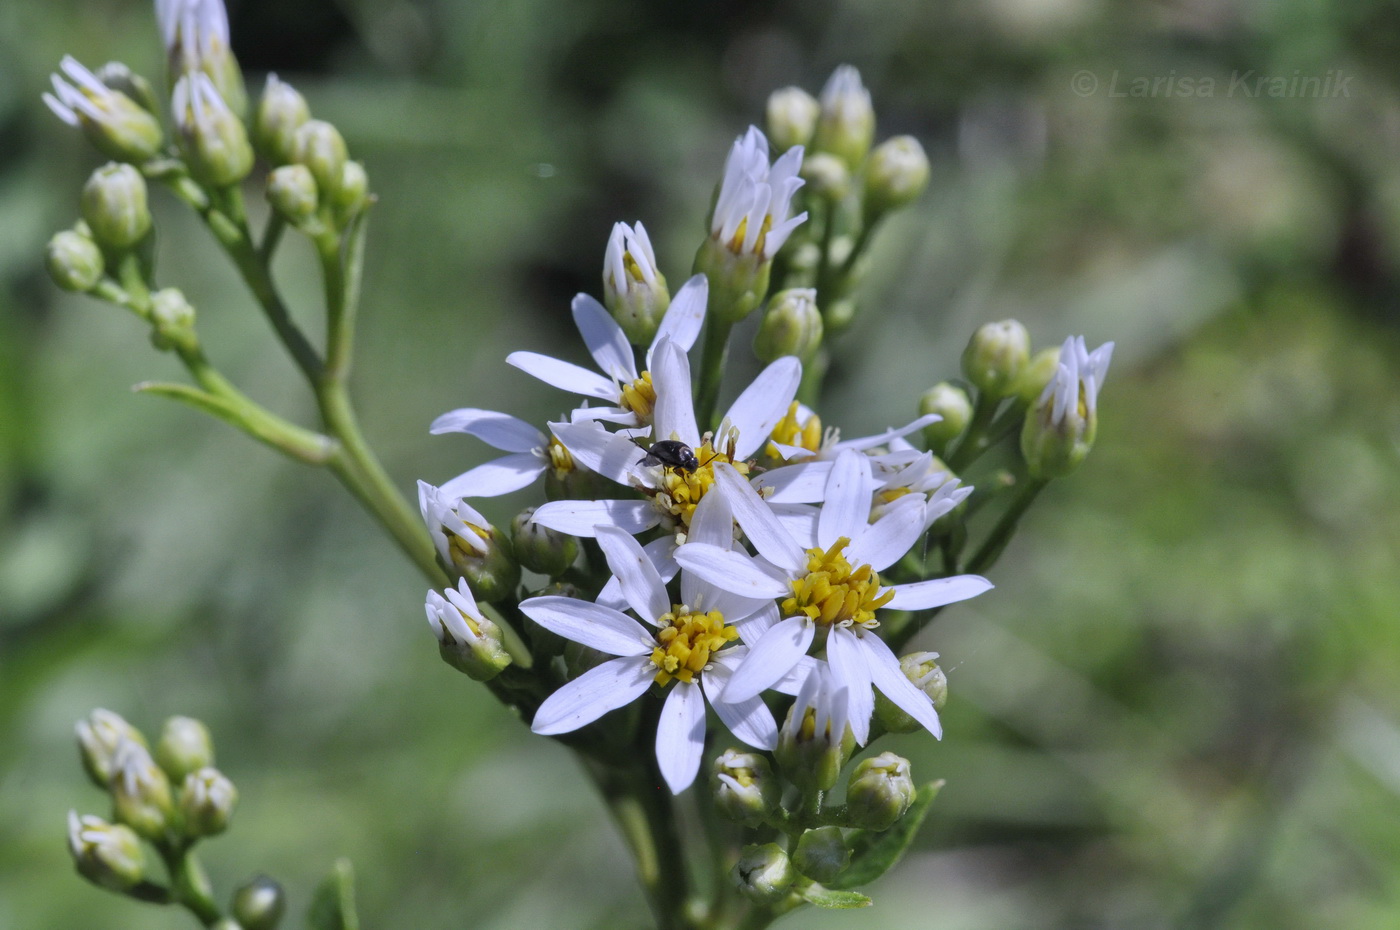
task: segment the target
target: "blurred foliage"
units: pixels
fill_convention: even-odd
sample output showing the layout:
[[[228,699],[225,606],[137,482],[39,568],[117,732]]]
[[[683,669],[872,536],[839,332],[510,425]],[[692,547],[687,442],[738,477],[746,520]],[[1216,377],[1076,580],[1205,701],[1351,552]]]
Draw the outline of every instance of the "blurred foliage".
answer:
[[[381,197],[371,234],[358,390],[368,430],[398,481],[444,480],[491,454],[469,440],[425,435],[435,414],[468,403],[543,420],[564,402],[502,363],[514,347],[581,355],[564,311],[575,290],[598,292],[603,245],[613,220],[644,220],[673,282],[684,279],[725,149],[778,85],[817,87],[837,62],[856,63],[875,93],[882,133],[914,132],[930,149],[936,178],[922,205],[887,229],[824,416],[860,435],[912,415],[917,391],[949,375],[976,322],[1017,315],[1044,346],[1073,331],[1118,342],[1096,453],[1076,478],[1049,491],[995,573],[998,591],[950,612],[918,642],[943,654],[952,687],[944,741],[897,739],[921,775],[948,779],[917,850],[874,890],[878,906],[860,914],[804,915],[803,927],[1393,927],[1400,918],[1400,370],[1400,14],[1383,0],[1124,0],[1004,0],[935,4],[910,0],[673,4],[612,0],[499,3],[230,1],[235,49],[252,73],[275,69],[343,130]],[[109,706],[150,731],[172,712],[206,719],[243,800],[231,838],[210,843],[208,864],[222,892],[260,869],[285,882],[296,915],[338,856],[354,860],[364,927],[610,927],[644,920],[625,853],[563,752],[525,729],[436,658],[414,572],[325,476],[298,468],[185,409],[128,394],[132,382],[177,374],[118,312],[55,291],[39,261],[47,235],[71,222],[93,154],[38,101],[62,53],[159,74],[160,52],[146,2],[53,0],[0,5],[0,746],[0,927],[184,928],[187,916],[114,900],[73,876],[62,841],[64,812],[97,803],[76,764],[71,724],[93,706]],[[198,305],[205,344],[234,380],[288,415],[312,415],[235,279],[189,216],[157,197],[161,274]],[[1232,76],[1326,75],[1351,76],[1347,97],[1227,96]],[[317,290],[310,251],[290,247],[279,270],[292,301],[312,312]],[[1142,78],[1215,78],[1213,97],[1111,95]],[[502,522],[521,501],[505,499],[486,511]]]

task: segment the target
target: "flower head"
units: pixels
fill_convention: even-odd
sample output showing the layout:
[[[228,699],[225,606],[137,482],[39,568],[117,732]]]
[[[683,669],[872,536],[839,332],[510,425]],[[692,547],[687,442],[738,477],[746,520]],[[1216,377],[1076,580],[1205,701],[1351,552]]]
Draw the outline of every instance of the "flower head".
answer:
[[[106,85],[72,56],[64,56],[60,67],[67,80],[56,74],[51,76],[53,93],[43,93],[42,98],[51,111],[68,125],[81,128],[97,148],[110,157],[125,161],[142,162],[158,154],[163,142],[163,133],[155,117],[125,94]]]
[[[1026,418],[1021,437],[1021,448],[1032,477],[1042,480],[1067,476],[1080,465],[1094,443],[1097,427],[1096,397],[1106,375],[1114,346],[1113,342],[1105,343],[1090,354],[1082,337],[1070,337],[1063,343],[1055,372]]]
[[[710,223],[711,236],[736,255],[753,255],[765,261],[773,257],[791,234],[807,217],[806,211],[794,217],[789,216],[793,196],[804,182],[799,176],[803,153],[801,146],[792,147],[770,166],[768,141],[760,130],[753,126],[733,144],[725,164],[719,192]]]

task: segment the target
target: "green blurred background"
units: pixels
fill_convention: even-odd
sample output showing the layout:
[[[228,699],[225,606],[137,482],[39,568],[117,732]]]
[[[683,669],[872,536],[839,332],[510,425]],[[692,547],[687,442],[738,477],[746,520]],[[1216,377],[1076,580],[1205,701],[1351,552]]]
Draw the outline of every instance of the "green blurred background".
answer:
[[[540,422],[570,402],[503,364],[516,347],[581,355],[566,315],[574,291],[598,292],[603,246],[613,220],[645,221],[673,284],[684,280],[726,148],[779,85],[818,87],[836,63],[855,63],[875,93],[880,135],[915,133],[935,163],[931,192],[885,231],[865,294],[865,322],[844,342],[824,415],[857,435],[911,417],[917,391],[948,375],[976,323],[1016,315],[1045,346],[1072,332],[1119,344],[1101,403],[1100,443],[1081,473],[1049,490],[994,574],[998,590],[948,612],[917,642],[942,652],[952,686],[944,740],[894,739],[921,777],[949,779],[916,851],[876,887],[870,911],[789,917],[787,926],[824,928],[1387,928],[1400,923],[1400,16],[1384,0],[1057,0],[780,2],[231,0],[234,43],[255,91],[274,69],[342,130],[381,198],[371,232],[357,391],[368,431],[398,482],[441,481],[490,456],[474,439],[426,435],[429,420],[456,405],[507,409]],[[422,581],[327,476],[283,461],[212,420],[126,389],[140,379],[180,377],[130,317],[52,287],[39,261],[46,238],[75,218],[78,188],[99,159],[38,100],[65,51],[92,66],[115,57],[154,77],[162,61],[148,4],[131,0],[11,0],[0,16],[0,928],[185,928],[189,916],[121,901],[78,880],[63,848],[66,810],[106,812],[76,764],[71,725],[93,706],[111,707],[150,732],[173,712],[206,719],[243,800],[231,835],[206,846],[219,891],[261,869],[285,882],[296,914],[337,855],[356,861],[365,927],[605,928],[645,921],[628,858],[565,750],[529,734],[481,690],[440,662],[421,612]],[[313,409],[236,279],[191,217],[157,194],[161,283],[186,289],[216,363],[260,400],[309,422]],[[293,242],[277,269],[291,299],[313,321],[318,290],[310,251]],[[1256,79],[1329,76],[1335,95],[1250,95]],[[1213,95],[1185,97],[1180,79],[1216,81]],[[488,504],[499,521],[528,501],[520,495]],[[1124,96],[1140,78],[1158,82],[1153,97]]]

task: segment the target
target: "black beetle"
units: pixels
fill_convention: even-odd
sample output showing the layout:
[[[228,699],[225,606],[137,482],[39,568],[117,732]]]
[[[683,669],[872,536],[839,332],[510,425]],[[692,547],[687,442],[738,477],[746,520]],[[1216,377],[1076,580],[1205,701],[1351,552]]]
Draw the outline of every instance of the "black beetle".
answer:
[[[677,469],[690,473],[695,472],[700,465],[691,447],[678,440],[661,440],[647,447],[642,446],[647,452],[641,463],[649,466],[660,465]]]

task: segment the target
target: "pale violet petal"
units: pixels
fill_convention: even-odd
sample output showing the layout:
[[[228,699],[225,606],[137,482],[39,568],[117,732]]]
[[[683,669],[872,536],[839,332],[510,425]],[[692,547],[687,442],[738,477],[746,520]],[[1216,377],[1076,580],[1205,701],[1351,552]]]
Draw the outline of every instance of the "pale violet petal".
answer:
[[[647,365],[652,366],[652,350],[665,339],[687,351],[693,346],[701,330],[705,318],[708,295],[708,281],[704,274],[696,274],[688,280],[672,298],[670,305],[663,317],[648,353]]]
[[[842,537],[854,539],[867,524],[871,508],[873,482],[869,459],[860,453],[848,450],[837,455],[827,482],[817,530],[818,545],[825,550]]]
[[[616,526],[635,535],[659,524],[660,513],[648,501],[623,500],[580,501],[562,500],[543,504],[534,513],[533,522],[570,535],[593,538],[598,526]]]
[[[536,712],[531,728],[536,733],[551,735],[570,732],[592,722],[608,712],[631,702],[647,690],[655,678],[655,668],[648,655],[609,660],[563,686],[548,698]]]
[[[659,440],[676,439],[693,448],[701,443],[693,407],[691,376],[688,358],[681,347],[665,339],[656,344],[652,370],[653,382],[656,393],[656,404],[653,415],[654,437]]]
[[[624,436],[608,432],[596,424],[586,423],[551,423],[550,427],[555,436],[565,447],[578,464],[618,483],[630,486],[631,478],[639,472],[638,464],[647,453]]]
[[[806,653],[815,635],[815,626],[804,616],[786,619],[773,626],[750,647],[749,654],[734,672],[722,695],[723,699],[732,703],[746,700],[759,694],[787,675]]]
[[[751,483],[755,490],[765,493],[764,500],[771,504],[784,503],[815,503],[823,500],[827,481],[833,464],[828,461],[814,461],[779,467],[766,472],[754,478]]]
[[[736,738],[748,745],[759,749],[772,750],[776,748],[778,735],[777,724],[761,697],[756,696],[742,702],[726,702],[719,697],[732,674],[732,667],[748,653],[743,647],[727,648],[714,658],[711,665],[702,676],[701,682],[707,698],[721,720]]]
[[[616,404],[620,398],[619,389],[613,382],[580,366],[533,352],[517,351],[507,356],[507,363],[550,385],[572,393],[580,394]]]
[[[487,462],[444,483],[439,490],[450,498],[476,498],[500,496],[523,488],[533,483],[542,474],[546,467],[545,462],[538,456],[531,453],[516,453]]]
[[[870,671],[867,666],[866,654],[857,641],[857,636],[848,628],[836,626],[830,630],[826,647],[827,659],[836,687],[848,689],[849,724],[857,743],[863,746],[868,739],[871,716],[874,710],[874,698]]]
[[[805,549],[798,545],[783,528],[778,519],[753,487],[730,465],[716,462],[714,469],[717,484],[726,496],[737,521],[750,541],[761,555],[776,566],[794,575],[804,572],[806,563]]]
[[[643,546],[643,550],[664,582],[669,582],[680,571],[672,556],[675,546],[674,536],[668,534]],[[628,609],[629,603],[623,594],[620,582],[615,576],[609,578],[594,602],[622,611]]]
[[[581,293],[574,297],[572,304],[572,314],[577,328],[589,352],[603,374],[612,380],[629,383],[638,378],[632,348],[621,328],[602,305],[594,297]]]
[[[431,423],[430,434],[441,434],[451,432],[463,432],[477,437],[495,448],[512,453],[522,453],[529,452],[546,444],[548,440],[544,433],[526,421],[505,413],[474,408],[461,408],[441,415]]]
[[[698,772],[703,752],[705,731],[705,700],[699,685],[693,682],[676,681],[663,706],[657,727],[656,752],[658,766],[673,794],[678,794],[692,784]]]
[[[794,356],[784,356],[769,364],[732,404],[725,416],[738,431],[736,459],[747,459],[760,448],[789,409],[801,379],[802,363]]]
[[[545,596],[527,599],[520,604],[521,611],[537,624],[565,638],[612,655],[623,656],[651,654],[656,645],[654,637],[636,621],[620,612],[588,601],[560,596]]]
[[[894,598],[886,605],[889,609],[908,610],[920,610],[943,606],[975,597],[993,587],[987,579],[976,575],[961,575],[952,577],[893,586]]]
[[[595,535],[614,577],[618,579],[624,596],[631,607],[642,620],[653,623],[672,608],[664,584],[656,568],[640,544],[627,532],[616,527],[600,527]]]
[[[687,543],[677,548],[675,558],[684,570],[710,583],[742,596],[756,599],[786,596],[792,592],[787,580],[761,570],[746,554],[703,543]]]
[[[925,527],[923,499],[918,495],[910,494],[898,499],[876,523],[864,525],[847,550],[847,557],[851,564],[868,564],[876,571],[882,571],[905,555],[923,534]]]
[[[904,674],[899,665],[898,659],[885,643],[874,634],[868,632],[859,636],[859,646],[866,652],[866,665],[875,686],[891,701],[920,723],[940,740],[942,735],[941,723],[931,699],[914,685]]]

